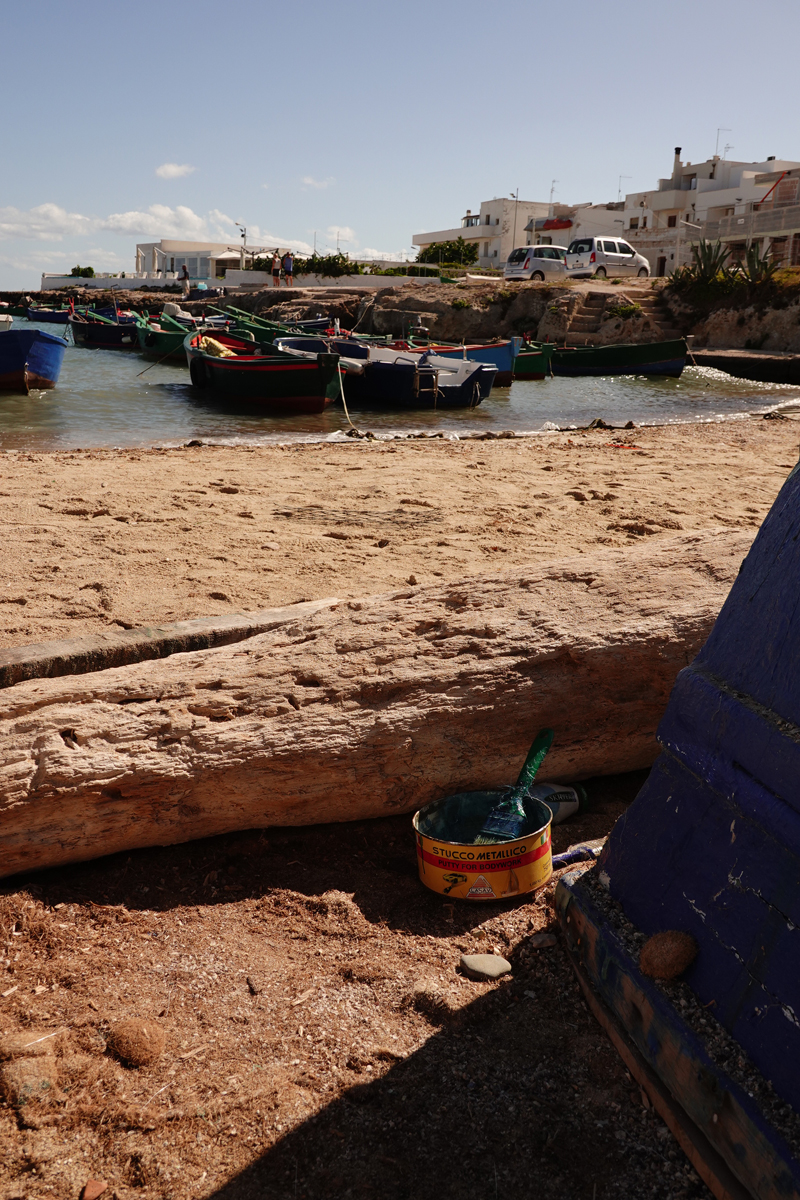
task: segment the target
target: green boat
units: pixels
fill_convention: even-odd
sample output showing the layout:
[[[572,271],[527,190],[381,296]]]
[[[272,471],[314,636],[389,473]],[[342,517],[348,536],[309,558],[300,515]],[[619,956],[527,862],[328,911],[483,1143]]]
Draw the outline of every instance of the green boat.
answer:
[[[657,375],[677,378],[681,375],[688,351],[685,339],[681,338],[664,342],[575,347],[561,347],[554,349],[551,360],[552,373],[557,376]]]
[[[513,376],[514,380],[541,380],[551,373],[551,362],[555,347],[554,343],[524,342],[514,361]]]

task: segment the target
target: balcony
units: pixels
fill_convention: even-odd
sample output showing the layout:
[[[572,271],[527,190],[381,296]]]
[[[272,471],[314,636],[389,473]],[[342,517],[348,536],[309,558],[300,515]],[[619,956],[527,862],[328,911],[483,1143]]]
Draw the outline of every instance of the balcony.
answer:
[[[704,237],[711,239],[746,239],[800,231],[800,205],[792,205],[787,207],[765,209],[740,216],[734,215],[723,218],[717,222],[706,222],[704,228]]]

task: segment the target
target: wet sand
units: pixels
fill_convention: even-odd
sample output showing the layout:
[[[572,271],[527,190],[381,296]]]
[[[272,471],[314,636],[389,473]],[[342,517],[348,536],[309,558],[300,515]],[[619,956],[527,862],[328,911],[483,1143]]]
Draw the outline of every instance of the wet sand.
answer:
[[[387,591],[410,580],[429,584],[576,553],[590,555],[597,545],[623,546],[645,538],[721,526],[757,529],[798,455],[798,430],[794,422],[752,418],[731,422],[637,429],[623,435],[635,444],[615,445],[621,435],[602,430],[510,439],[449,441],[432,439],[238,448],[203,446],[169,449],[0,454],[0,516],[5,534],[0,566],[0,644],[5,647],[100,630],[259,609],[326,597],[350,598]]]

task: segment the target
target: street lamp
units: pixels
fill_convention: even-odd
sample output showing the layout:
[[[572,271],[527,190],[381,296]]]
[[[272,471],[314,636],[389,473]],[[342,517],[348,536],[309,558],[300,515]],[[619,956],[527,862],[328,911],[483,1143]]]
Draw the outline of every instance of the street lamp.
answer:
[[[515,200],[514,221],[512,243],[512,250],[516,248],[516,235],[517,215],[519,188],[517,188],[516,193],[510,193],[510,197]]]
[[[632,177],[627,175],[621,174],[618,178],[618,190],[617,203],[622,199],[621,192],[621,185],[622,179],[631,179]]]
[[[246,250],[246,235],[247,231],[246,227],[237,221],[233,223],[242,230],[242,246],[240,250],[240,269],[245,270]]]

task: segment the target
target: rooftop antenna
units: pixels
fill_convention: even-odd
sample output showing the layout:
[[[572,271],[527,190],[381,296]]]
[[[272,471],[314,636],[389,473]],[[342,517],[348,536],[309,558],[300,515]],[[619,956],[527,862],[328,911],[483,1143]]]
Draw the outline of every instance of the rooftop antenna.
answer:
[[[622,198],[621,189],[621,183],[623,179],[631,179],[631,176],[620,174],[618,180],[618,189],[617,202],[620,202]]]
[[[726,127],[717,127],[717,133],[715,147],[715,157],[718,157],[719,141],[719,137],[721,132],[731,132],[732,130]]]
[[[724,149],[722,162],[726,160],[727,153],[730,149],[735,148],[732,144],[726,144]]]
[[[555,189],[555,185],[559,182],[557,179],[553,179],[551,185],[549,202],[552,207]]]
[[[516,234],[517,214],[518,206],[519,186],[514,193],[510,193],[510,197],[515,201],[513,233],[512,242],[512,249],[516,248]]]

